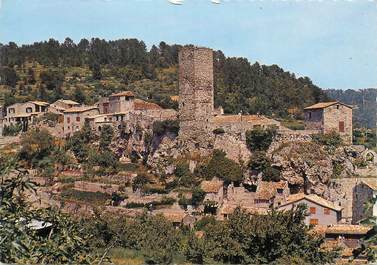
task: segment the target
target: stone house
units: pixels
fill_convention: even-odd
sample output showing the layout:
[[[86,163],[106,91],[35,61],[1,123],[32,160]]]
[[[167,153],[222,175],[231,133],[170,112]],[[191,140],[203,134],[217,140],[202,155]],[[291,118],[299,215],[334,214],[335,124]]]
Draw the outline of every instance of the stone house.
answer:
[[[259,181],[259,182],[253,195],[254,199],[254,207],[261,208],[269,208],[272,206],[278,206],[282,204],[286,199],[289,195],[289,190],[288,183],[285,181],[274,182],[266,181]]]
[[[377,217],[377,202],[375,201],[377,197],[377,180],[367,179],[369,180],[361,180],[354,188],[354,196],[353,200],[354,202],[352,223],[356,224],[366,218],[371,217]]]
[[[205,196],[203,202],[213,202],[217,203],[218,206],[222,204],[224,197],[224,182],[215,178],[213,180],[207,181],[202,181],[200,185],[200,188],[205,192]]]
[[[114,113],[126,113],[131,111],[134,110],[134,101],[135,97],[132,91],[124,91],[123,92],[115,93],[111,95],[107,98],[103,98],[98,101],[96,105],[97,105],[101,114]]]
[[[278,210],[290,210],[294,207],[300,204],[305,204],[309,215],[306,217],[305,222],[308,225],[333,225],[338,223],[341,219],[341,214],[342,208],[323,198],[313,194],[307,195],[303,193],[299,193],[297,194],[291,195],[287,198],[286,202],[277,207]]]
[[[47,112],[47,110],[49,103],[41,101],[31,101],[23,103],[16,103],[11,105],[6,108],[6,113],[3,122],[4,126],[14,125],[18,124],[22,126],[22,131],[27,131],[29,125],[33,123],[37,117],[42,115]]]
[[[69,109],[73,107],[77,107],[81,105],[81,104],[72,100],[60,99],[49,105],[48,110],[48,112],[50,112],[58,114],[63,114],[65,110]]]
[[[85,123],[86,118],[91,116],[98,115],[99,113],[99,109],[95,106],[81,106],[79,107],[75,107],[68,109],[64,111],[64,125],[63,130],[64,136],[71,136],[77,131],[81,130]]]
[[[343,103],[335,101],[336,102],[324,102],[315,104],[304,109],[305,119],[305,130],[317,130],[322,133],[326,133],[335,132],[340,134],[346,144],[352,144],[353,129],[352,122],[352,106],[347,105]]]

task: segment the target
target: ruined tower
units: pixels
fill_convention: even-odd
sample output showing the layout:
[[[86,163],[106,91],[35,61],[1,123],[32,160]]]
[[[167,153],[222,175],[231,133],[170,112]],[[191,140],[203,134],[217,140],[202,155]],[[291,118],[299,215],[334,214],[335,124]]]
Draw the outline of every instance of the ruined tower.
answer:
[[[190,149],[208,148],[211,142],[208,124],[213,114],[214,106],[213,51],[207,48],[188,46],[182,48],[179,54],[179,108],[180,130],[179,137],[180,141]]]

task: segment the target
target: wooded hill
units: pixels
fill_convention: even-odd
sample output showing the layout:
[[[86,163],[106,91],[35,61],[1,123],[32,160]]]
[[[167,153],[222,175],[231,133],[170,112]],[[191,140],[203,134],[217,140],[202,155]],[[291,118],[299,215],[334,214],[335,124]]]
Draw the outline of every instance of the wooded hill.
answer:
[[[59,98],[67,98],[88,104],[93,104],[100,96],[107,96],[114,92],[126,89],[134,91],[138,97],[150,100],[160,104],[165,107],[177,107],[177,102],[173,102],[169,97],[178,94],[177,72],[178,66],[178,52],[181,45],[168,45],[164,41],[148,50],[144,42],[136,39],[122,39],[114,41],[108,41],[95,38],[90,40],[82,39],[79,43],[75,43],[68,37],[62,44],[53,39],[28,45],[17,46],[14,42],[4,45],[0,44],[1,84],[0,91],[4,96],[5,104],[33,99],[45,100],[51,102]],[[276,65],[267,66],[257,63],[251,64],[246,58],[232,57],[227,57],[220,51],[215,51],[214,56],[215,78],[215,106],[223,106],[226,113],[237,113],[241,112],[252,114],[259,113],[277,117],[302,117],[302,110],[305,106],[328,99],[326,94],[307,77],[297,77]]]

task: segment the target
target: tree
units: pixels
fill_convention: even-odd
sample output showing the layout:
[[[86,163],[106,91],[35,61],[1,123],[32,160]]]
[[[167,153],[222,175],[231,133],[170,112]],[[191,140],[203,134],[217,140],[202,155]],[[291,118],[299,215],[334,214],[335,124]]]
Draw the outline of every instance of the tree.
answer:
[[[18,80],[19,82],[19,78],[17,72],[13,69],[15,68],[6,67],[2,67],[4,68],[0,68],[0,84],[2,84],[7,85],[11,87],[15,87],[17,83]]]
[[[100,64],[96,62],[96,63],[93,64],[91,68],[92,72],[92,75],[93,79],[97,80],[101,80],[102,79],[102,75],[101,68]]]
[[[100,148],[103,149],[107,148],[111,143],[114,133],[114,132],[111,126],[110,125],[106,125],[101,129],[100,138]]]
[[[34,130],[30,130],[21,136],[21,149],[19,154],[20,158],[26,161],[33,166],[37,166],[40,161],[49,156],[50,156],[54,149],[54,138],[50,135],[48,131],[44,129],[40,130],[36,129]]]
[[[24,199],[26,191],[31,192],[35,191],[35,186],[28,178],[27,171],[18,167],[14,159],[1,164],[0,169],[0,176],[1,180],[0,185],[0,217],[1,221],[0,238],[0,263],[6,263],[29,264],[44,264],[73,263],[88,264],[95,261],[95,256],[92,256],[93,250],[89,247],[90,237],[86,234],[82,233],[82,226],[68,217],[53,209],[36,210],[32,209]],[[40,233],[33,223],[40,223],[43,228],[49,231],[46,233]]]
[[[248,165],[250,170],[254,170],[258,172],[262,172],[262,177],[264,181],[279,181],[280,179],[280,170],[279,170],[271,165],[271,160],[269,159],[264,151],[257,151],[252,154]]]
[[[214,177],[220,178],[229,183],[232,182],[240,182],[243,178],[243,171],[240,165],[228,158],[227,159],[226,155],[224,151],[215,149],[213,153],[211,158],[208,163],[201,168],[198,173],[207,179],[211,179]]]
[[[322,249],[321,245],[324,241],[324,239],[310,232],[310,228],[305,225],[306,209],[304,205],[300,205],[292,210],[281,212],[272,211],[266,215],[252,215],[238,208],[234,212],[226,221],[222,222],[218,221],[207,225],[204,229],[204,234],[203,238],[191,237],[186,253],[186,257],[190,260],[196,262],[200,262],[213,263],[218,262],[244,264],[269,264],[280,259],[290,257],[302,257],[303,263],[316,264],[325,264],[333,262],[338,253]]]
[[[74,92],[73,96],[74,100],[80,103],[84,103],[86,101],[86,97],[85,95],[79,87],[76,87],[74,91]]]
[[[251,130],[250,130],[246,132],[246,141],[248,148],[252,151],[267,151],[267,150],[271,144],[275,135],[276,135],[276,129],[271,128],[266,130],[259,128]]]

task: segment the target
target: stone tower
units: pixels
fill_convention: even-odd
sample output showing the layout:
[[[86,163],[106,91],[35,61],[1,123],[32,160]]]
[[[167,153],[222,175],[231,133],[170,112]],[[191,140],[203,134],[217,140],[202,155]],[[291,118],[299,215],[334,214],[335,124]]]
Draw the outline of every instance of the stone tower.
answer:
[[[208,124],[213,114],[214,108],[214,95],[213,60],[213,51],[207,48],[187,46],[182,48],[179,54],[179,108],[180,130],[179,137],[180,141],[190,149],[206,148],[210,147],[211,135],[208,130],[209,126]]]

